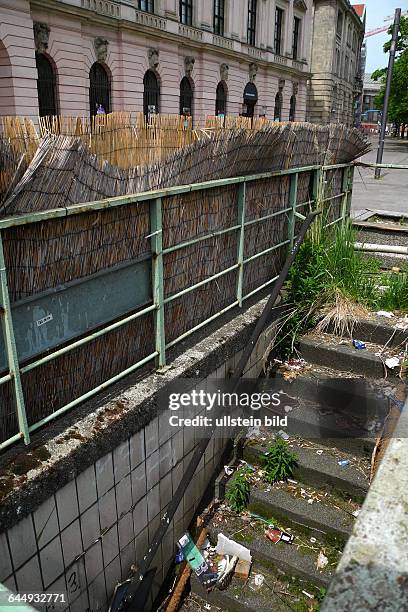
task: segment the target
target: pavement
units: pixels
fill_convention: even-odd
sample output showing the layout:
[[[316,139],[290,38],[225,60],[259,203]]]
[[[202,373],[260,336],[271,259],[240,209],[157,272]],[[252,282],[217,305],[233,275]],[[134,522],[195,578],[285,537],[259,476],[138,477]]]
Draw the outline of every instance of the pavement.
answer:
[[[408,170],[385,169],[381,171],[381,178],[378,180],[374,178],[374,169],[356,167],[354,178],[352,205],[352,216],[356,217],[368,210],[377,211],[388,211],[408,215]],[[402,140],[391,137],[386,137],[383,158],[383,163],[402,164],[408,164],[408,140]],[[367,154],[358,160],[375,164],[378,144],[378,134],[370,138],[373,149]]]

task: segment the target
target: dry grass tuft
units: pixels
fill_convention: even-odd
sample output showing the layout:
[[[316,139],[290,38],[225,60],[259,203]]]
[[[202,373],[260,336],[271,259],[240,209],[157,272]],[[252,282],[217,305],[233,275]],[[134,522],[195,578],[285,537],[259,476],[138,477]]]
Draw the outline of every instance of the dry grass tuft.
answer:
[[[345,295],[338,289],[336,289],[334,304],[325,308],[325,316],[321,319],[316,328],[318,332],[331,332],[340,336],[347,336],[352,338],[355,325],[360,319],[368,318],[369,314],[368,309],[364,306],[355,302]]]

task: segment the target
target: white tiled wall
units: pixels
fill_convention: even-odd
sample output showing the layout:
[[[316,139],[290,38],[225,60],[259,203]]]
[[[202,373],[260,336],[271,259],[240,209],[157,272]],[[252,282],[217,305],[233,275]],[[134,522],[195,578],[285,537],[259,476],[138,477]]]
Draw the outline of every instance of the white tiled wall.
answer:
[[[178,429],[169,426],[167,415],[163,414],[151,421],[148,425],[82,472],[48,499],[30,515],[19,522],[5,533],[0,533],[0,581],[11,590],[22,592],[30,591],[66,594],[66,606],[38,608],[46,611],[61,610],[72,612],[105,612],[117,582],[129,577],[131,565],[141,559],[159,523],[160,518],[176,489],[189,462],[195,443],[194,430],[190,428]],[[175,542],[188,527],[199,502],[220,459],[225,441],[217,437],[211,441],[203,457],[168,530],[153,565],[158,567],[155,583],[155,594],[167,572],[175,554]],[[271,339],[271,331],[267,330],[255,350],[248,366],[252,377],[258,376],[262,367],[263,355]],[[239,351],[226,363],[215,371],[209,378],[224,378],[242,356]]]
[[[66,607],[43,607],[44,610],[68,610],[72,612],[105,611],[116,584],[129,576],[130,568],[145,552],[147,544],[158,524],[160,517],[177,487],[194,445],[193,432],[189,430],[170,431],[163,418],[155,418],[149,425],[88,468],[45,501],[38,509],[7,532],[0,534],[0,581],[13,590],[24,591],[65,592],[67,597]],[[161,583],[175,553],[175,539],[187,528],[199,501],[220,457],[223,440],[217,440],[213,449],[208,452],[188,490],[158,553],[159,570],[156,583]]]

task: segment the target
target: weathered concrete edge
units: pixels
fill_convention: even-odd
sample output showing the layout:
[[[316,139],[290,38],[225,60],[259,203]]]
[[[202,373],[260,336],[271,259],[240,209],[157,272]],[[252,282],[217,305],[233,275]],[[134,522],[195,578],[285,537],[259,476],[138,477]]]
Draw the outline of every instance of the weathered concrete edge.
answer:
[[[178,378],[191,378],[199,382],[215,371],[229,358],[243,349],[266,302],[262,299],[181,354],[171,364],[171,368],[163,374],[154,373],[108,398],[106,402],[96,407],[90,402],[90,413],[83,413],[76,423],[63,429],[56,427],[56,435],[32,451],[36,457],[44,456],[44,452],[51,457],[41,461],[40,465],[20,477],[13,474],[14,461],[0,472],[0,531],[8,529],[34,510],[51,495],[97,460],[144,427],[158,414],[157,395]],[[27,449],[21,446],[21,455],[27,454]],[[4,493],[4,484],[9,491]]]
[[[400,611],[408,609],[408,409],[408,400],[398,422],[394,437],[390,443],[369,491],[351,536],[346,546],[322,608],[322,612],[357,612],[369,610]]]

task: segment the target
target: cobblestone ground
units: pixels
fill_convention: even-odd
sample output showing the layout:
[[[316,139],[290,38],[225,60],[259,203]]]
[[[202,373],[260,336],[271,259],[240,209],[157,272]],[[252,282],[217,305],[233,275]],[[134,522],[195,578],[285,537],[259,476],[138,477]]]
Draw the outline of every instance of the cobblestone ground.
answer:
[[[367,168],[357,168],[355,172],[352,205],[352,216],[357,216],[359,211],[366,210],[386,210],[408,214],[408,170],[382,170],[381,180],[374,179],[374,170]],[[408,164],[408,140],[403,140],[387,137],[384,150],[383,163]],[[378,143],[378,135],[371,138],[373,150],[361,158],[361,161],[375,162]]]

